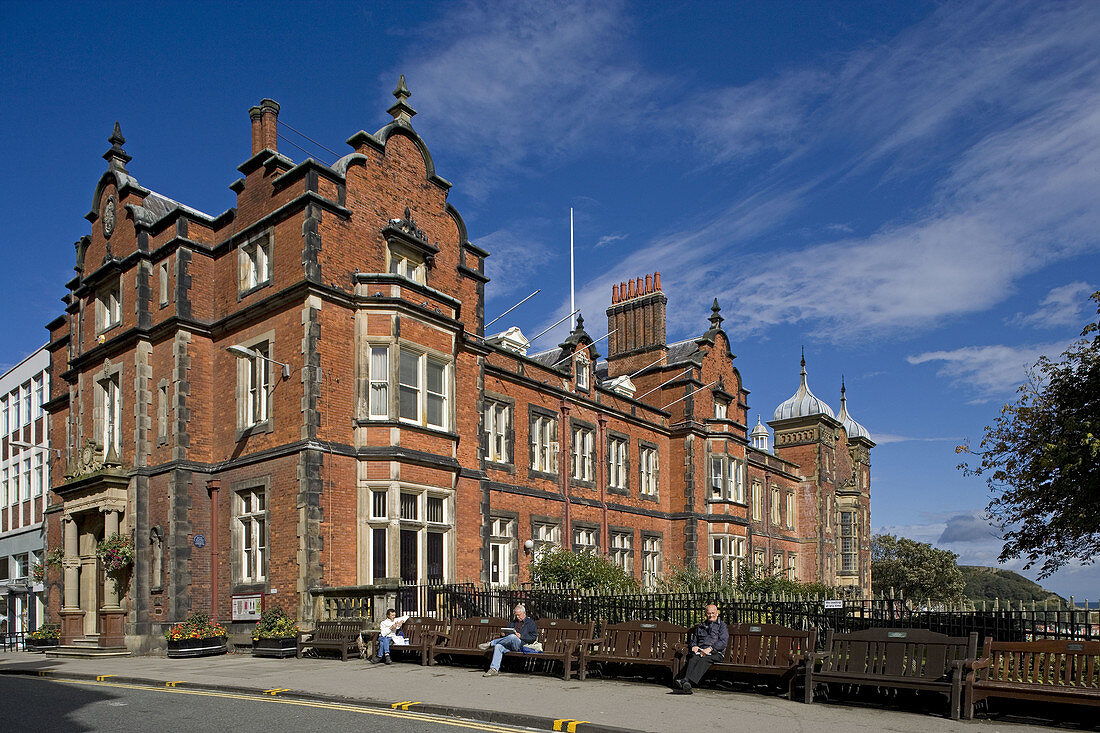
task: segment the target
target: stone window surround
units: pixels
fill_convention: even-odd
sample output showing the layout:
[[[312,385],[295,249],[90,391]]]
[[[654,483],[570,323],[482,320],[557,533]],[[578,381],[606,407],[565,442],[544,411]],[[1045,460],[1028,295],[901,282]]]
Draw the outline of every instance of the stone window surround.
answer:
[[[515,473],[515,426],[516,404],[514,398],[490,391],[484,391],[485,408],[482,415],[483,421],[491,402],[506,404],[508,413],[508,426],[504,435],[505,444],[508,460],[504,462],[494,461],[489,458],[487,431],[482,430],[482,438],[484,442],[482,446],[482,453],[485,457],[487,462],[495,467]]]
[[[273,284],[273,257],[274,253],[273,240],[273,228],[269,228],[248,238],[238,244],[238,302],[255,292]],[[258,274],[255,285],[244,286],[244,279],[246,262],[252,258],[248,251],[259,246],[262,240],[266,240],[266,266],[263,280]]]
[[[270,433],[274,431],[274,417],[273,413],[274,401],[272,396],[275,386],[281,381],[276,377],[278,373],[274,367],[274,360],[267,363],[272,367],[270,373],[271,382],[267,388],[267,401],[266,420],[247,426],[243,425],[244,411],[242,406],[248,403],[247,385],[242,370],[241,363],[250,361],[240,357],[234,357],[234,365],[237,371],[237,381],[235,393],[237,406],[237,427],[234,442],[238,442],[251,434]],[[246,348],[252,349],[261,344],[266,343],[268,347],[268,357],[273,360],[277,358],[275,350],[276,342],[274,329],[245,340],[236,342]]]
[[[557,546],[562,546],[562,520],[561,516],[555,517],[533,514],[529,516],[530,528],[530,537],[537,545],[545,541],[539,539],[535,531],[538,526],[552,526],[556,528],[558,537],[557,542]]]
[[[365,561],[369,582],[379,582],[382,578],[374,576],[374,530],[386,530],[387,542],[386,553],[387,575],[381,577],[390,577],[390,570],[399,573],[399,545],[391,535],[391,530],[396,532],[399,539],[401,530],[414,530],[418,533],[417,552],[417,572],[423,577],[426,571],[424,557],[426,546],[425,536],[427,532],[444,534],[443,558],[444,562],[443,575],[447,579],[449,571],[453,573],[455,561],[453,543],[455,527],[455,489],[397,480],[399,481],[374,481],[360,485],[360,491],[365,491],[365,500],[368,504],[365,513],[366,518],[361,525],[366,527],[367,536]],[[444,523],[428,522],[427,517],[427,498],[430,496],[444,499]],[[417,520],[401,519],[400,504],[402,494],[417,494]],[[387,492],[387,518],[373,518],[372,513],[374,492]]]
[[[629,496],[631,491],[631,476],[630,437],[623,433],[607,430],[605,434],[607,443],[604,459],[607,463],[607,492],[615,494]],[[624,457],[623,486],[614,486],[611,482],[611,446],[613,440],[622,442],[624,449]]]
[[[233,501],[231,543],[231,593],[268,592],[270,584],[270,539],[271,535],[270,520],[271,479],[268,475],[230,482],[230,493]],[[248,490],[258,491],[262,489],[264,496],[264,509],[265,531],[267,535],[265,560],[263,569],[264,579],[259,581],[243,581],[243,528],[238,519],[240,515],[240,492]]]
[[[106,380],[117,378],[118,392],[117,408],[119,422],[124,414],[122,385],[124,384],[122,363],[107,363],[92,377],[94,388],[93,424],[94,422],[93,434],[97,443],[102,448],[106,447],[102,443],[105,427],[105,393],[102,385]],[[115,447],[116,456],[121,460],[123,453],[123,433],[119,424],[118,429],[118,443]]]
[[[528,446],[529,450],[528,477],[557,481],[562,466],[557,467],[559,471],[545,471],[534,468],[534,452],[532,436],[535,432],[535,426],[537,418],[544,418],[553,421],[554,428],[549,447],[553,457],[551,463],[559,460],[561,433],[560,414],[554,411],[534,405],[528,405]]]
[[[570,529],[570,536],[573,540],[573,550],[577,551],[577,545],[575,537],[576,530],[590,531],[593,533],[594,545],[585,545],[586,548],[591,547],[598,553],[602,547],[601,543],[600,524],[596,522],[581,521],[573,520]]]
[[[390,349],[390,402],[391,418],[402,426],[414,426],[438,433],[449,433],[455,424],[454,373],[454,360],[453,356],[405,339],[396,338],[396,349]],[[423,419],[417,420],[400,417],[400,395],[401,391],[400,368],[402,351],[416,354],[418,361],[418,406]],[[444,365],[443,384],[444,390],[443,425],[432,425],[427,422],[427,399],[428,395],[427,374],[427,364],[428,360]]]
[[[706,504],[732,504],[748,508],[748,500],[746,496],[745,484],[748,468],[746,459],[729,453],[708,449],[706,464]],[[741,499],[737,500],[729,497],[730,484],[729,475],[732,465],[741,464]],[[723,480],[722,495],[718,497],[713,497],[713,476],[712,459],[723,459]]]
[[[509,565],[506,582],[513,583],[519,580],[519,544],[518,540],[519,528],[519,513],[494,508],[490,513],[485,543],[485,569],[487,582],[491,577],[491,556],[489,544],[508,544],[508,559]],[[499,537],[491,534],[493,519],[504,519],[511,523],[513,533],[511,537]]]
[[[644,440],[637,440],[638,457],[639,483],[639,500],[658,502],[660,493],[660,454],[658,445]],[[652,450],[654,457],[654,486],[655,490],[652,494],[642,491],[643,483],[641,478],[642,462],[642,449]]]
[[[641,570],[643,583],[644,583],[646,574],[645,564],[646,556],[645,544],[647,539],[656,539],[658,543],[657,562],[656,575],[663,573],[663,532],[656,530],[639,530],[639,539],[642,556],[642,565]]]
[[[569,483],[571,487],[575,486],[581,488],[596,489],[598,467],[597,460],[598,453],[596,424],[570,416],[569,421]],[[584,430],[590,434],[592,447],[588,457],[592,473],[591,481],[572,476],[575,460],[574,447],[574,436],[577,430]]]
[[[608,540],[608,548],[609,556],[613,555],[616,551],[612,541],[616,535],[628,535],[630,539],[630,548],[626,551],[626,555],[629,559],[630,565],[629,573],[633,574],[637,552],[635,539],[635,528],[615,525],[608,525],[608,531],[609,535]]]

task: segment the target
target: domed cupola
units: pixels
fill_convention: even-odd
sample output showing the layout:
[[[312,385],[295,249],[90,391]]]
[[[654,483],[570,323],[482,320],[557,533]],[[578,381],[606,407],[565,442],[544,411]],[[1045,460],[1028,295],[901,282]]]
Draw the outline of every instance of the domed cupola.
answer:
[[[762,425],[760,416],[758,415],[757,424],[749,434],[749,436],[752,447],[766,452],[770,452],[769,445],[769,440],[770,436],[766,427]]]
[[[870,440],[870,436],[866,428],[852,418],[848,412],[846,406],[846,391],[842,375],[841,402],[840,414],[836,417],[842,424],[850,440],[858,437]]]
[[[835,415],[827,403],[816,397],[808,387],[807,380],[806,364],[803,351],[801,362],[801,383],[795,394],[776,408],[772,420],[781,420],[819,415],[824,415],[835,419]]]

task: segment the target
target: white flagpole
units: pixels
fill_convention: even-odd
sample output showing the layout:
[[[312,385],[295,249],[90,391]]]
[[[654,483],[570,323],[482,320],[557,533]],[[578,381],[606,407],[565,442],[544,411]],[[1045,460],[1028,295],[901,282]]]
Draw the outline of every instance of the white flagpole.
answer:
[[[573,327],[575,330],[576,324],[575,290],[574,277],[574,233],[573,208],[570,206],[570,309],[573,314]]]

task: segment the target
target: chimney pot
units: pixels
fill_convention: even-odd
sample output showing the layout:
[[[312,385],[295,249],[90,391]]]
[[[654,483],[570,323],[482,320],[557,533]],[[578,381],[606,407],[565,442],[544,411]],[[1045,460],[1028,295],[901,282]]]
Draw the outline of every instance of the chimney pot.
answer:
[[[645,293],[649,294],[653,292],[652,281],[652,276],[648,274],[645,277]]]
[[[261,120],[262,114],[260,106],[254,106],[249,109],[249,114],[251,122],[251,155],[255,155],[260,152],[263,148],[262,122]]]
[[[280,109],[280,105],[273,100],[265,98],[260,104],[261,114],[262,147],[273,151],[277,151],[277,120]]]
[[[656,291],[661,291],[661,274],[659,270],[655,274],[655,282],[654,286]]]
[[[635,287],[635,281],[636,280],[632,279],[628,281],[629,287],[629,297],[634,298],[636,294]]]
[[[619,287],[617,284],[612,286],[612,303],[619,303]]]

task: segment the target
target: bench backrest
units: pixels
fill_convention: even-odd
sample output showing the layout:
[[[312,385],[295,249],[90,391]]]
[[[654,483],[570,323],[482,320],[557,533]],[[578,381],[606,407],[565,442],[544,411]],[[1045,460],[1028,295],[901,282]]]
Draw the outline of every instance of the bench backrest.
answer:
[[[1100,689],[1100,641],[1081,641],[1047,640],[1028,642],[999,642],[986,638],[982,656],[990,660],[989,666],[979,670],[979,679],[1007,682],[1088,689]]]
[[[824,660],[822,672],[840,672],[855,675],[904,677],[935,680],[945,678],[952,670],[952,661],[975,658],[977,647],[977,633],[972,633],[967,637],[952,637],[922,629],[875,628],[849,633],[836,633],[830,629],[827,635],[826,650],[830,655]]]
[[[400,631],[408,640],[410,645],[419,647],[429,643],[434,643],[437,635],[446,632],[446,622],[437,619],[425,617],[411,617],[402,624]]]
[[[686,644],[689,629],[666,621],[652,620],[635,620],[606,626],[602,632],[607,641],[601,645],[601,653],[610,656],[633,659],[670,659],[675,656],[677,645]]]
[[[313,640],[318,641],[340,641],[346,639],[357,637],[362,629],[362,624],[358,621],[319,621],[313,633]]]
[[[773,667],[787,667],[795,663],[791,657],[815,650],[817,630],[798,630],[776,624],[729,624],[729,641],[724,661],[734,664]]]
[[[565,619],[541,619],[536,622],[539,634],[538,641],[542,642],[544,653],[560,653],[565,651],[566,641],[574,641],[592,639],[594,631],[594,622],[581,623]]]
[[[469,649],[476,648],[479,644],[491,641],[501,636],[501,627],[512,626],[513,622],[501,617],[478,617],[452,621],[446,646],[456,649]]]

